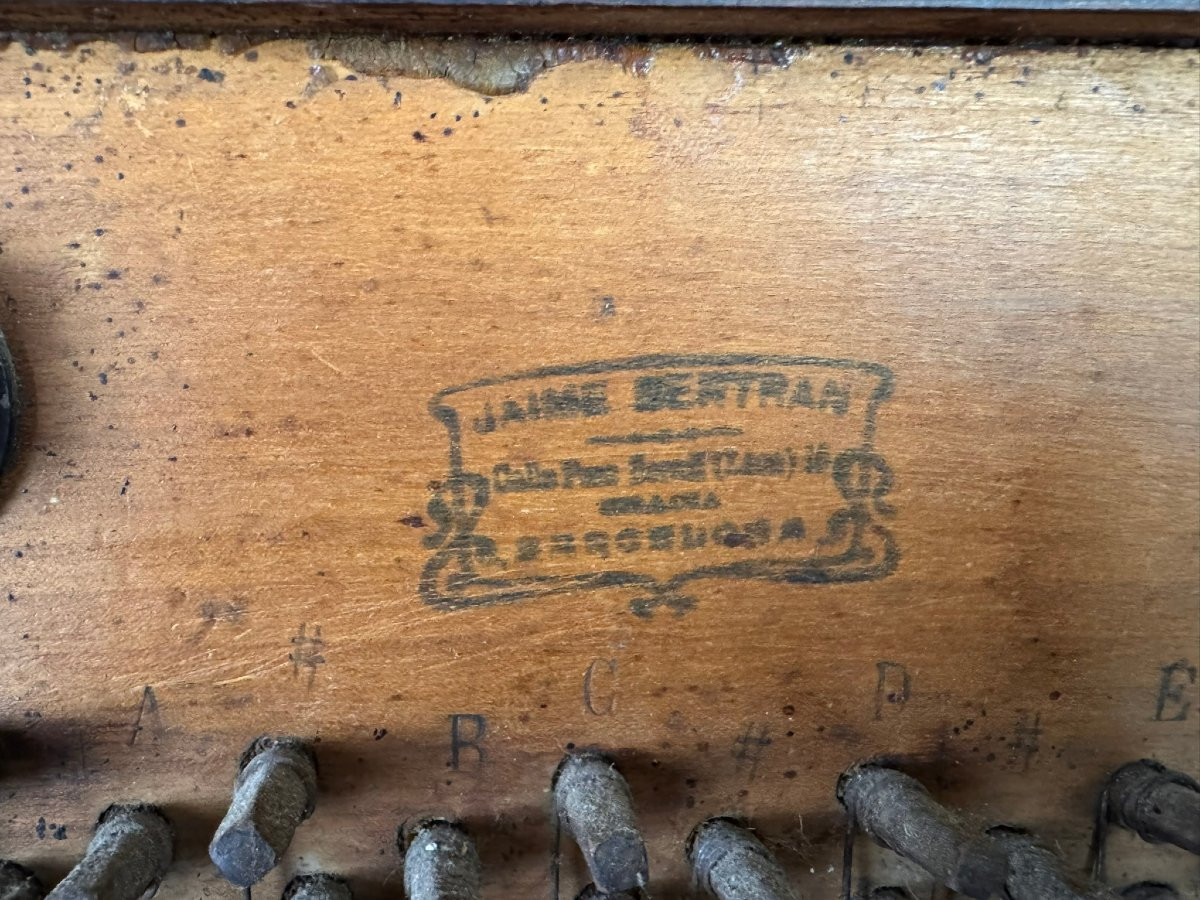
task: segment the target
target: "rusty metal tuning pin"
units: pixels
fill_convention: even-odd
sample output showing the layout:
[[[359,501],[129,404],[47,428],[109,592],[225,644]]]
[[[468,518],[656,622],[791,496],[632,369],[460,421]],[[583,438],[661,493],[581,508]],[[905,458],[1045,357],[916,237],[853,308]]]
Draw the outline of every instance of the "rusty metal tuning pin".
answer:
[[[686,851],[697,882],[719,900],[798,900],[798,895],[789,884],[786,874],[770,852],[749,829],[729,818],[717,817],[700,823],[688,839]]]
[[[936,803],[916,780],[892,768],[876,764],[855,766],[839,779],[838,796],[847,810],[848,826],[842,896],[850,898],[852,881],[850,862],[853,830],[862,830],[879,843],[922,867],[942,885],[975,900],[1003,897],[1012,900],[1111,900],[1116,896],[1104,887],[1076,885],[1066,876],[1056,856],[1038,846],[1026,832],[1002,826],[983,834],[965,825],[960,817]]]
[[[1101,792],[1097,807],[1097,818],[1091,851],[1093,874],[1102,879],[1104,875],[1108,826],[1112,824],[1134,831],[1144,840],[1154,843],[1169,843],[1200,856],[1200,783],[1185,774],[1170,769],[1152,760],[1143,759],[1123,766],[1112,774]]]
[[[648,861],[643,839],[637,826],[630,789],[612,760],[599,752],[583,751],[569,753],[560,764],[553,780],[553,791],[559,822],[579,846],[596,889],[603,894],[617,894],[644,888],[648,881]]]
[[[173,835],[170,823],[156,807],[143,805],[113,805],[100,816],[95,833],[82,860],[48,896],[47,900],[139,900],[159,884],[172,859]]]
[[[277,865],[290,843],[298,825],[313,813],[317,792],[316,759],[310,744],[300,738],[263,736],[257,739],[243,755],[230,807],[208,847],[211,860],[226,879],[237,886],[248,887],[256,883]]]
[[[408,836],[404,865],[404,885],[407,900],[480,900],[482,875],[481,865],[474,843],[460,824],[443,819],[432,818],[419,821]]]
[[[1116,900],[1116,894],[1101,885],[1086,885],[1078,878],[1067,873],[1058,857],[1048,850],[1038,845],[1034,837],[1024,830],[1001,824],[988,829],[987,834],[995,839],[1007,853],[1009,870],[1006,879],[1007,895],[1016,900],[1039,900],[1043,898],[1094,900]]]
[[[11,462],[16,448],[16,431],[18,407],[18,386],[12,358],[2,333],[0,333],[0,474],[4,471],[7,464]]]
[[[284,890],[281,900],[353,900],[353,896],[347,881],[337,876],[320,873],[298,876],[291,881]]]
[[[31,871],[14,862],[0,860],[0,900],[44,900],[45,890],[41,883]]]
[[[969,897],[984,900],[996,895],[1003,896],[1007,871],[1007,860],[1002,848],[991,838],[971,832],[957,816],[936,803],[919,782],[897,770],[873,763],[852,767],[839,778],[838,797],[846,809],[848,820],[846,859],[843,872],[843,897],[851,898],[851,834],[860,829],[877,842],[920,866],[942,884]]]

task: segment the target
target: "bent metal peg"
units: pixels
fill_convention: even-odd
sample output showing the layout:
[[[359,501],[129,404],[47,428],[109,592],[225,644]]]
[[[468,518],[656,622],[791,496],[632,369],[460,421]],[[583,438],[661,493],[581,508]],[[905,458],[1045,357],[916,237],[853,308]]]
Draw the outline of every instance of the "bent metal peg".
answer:
[[[234,885],[248,887],[256,883],[277,865],[288,847],[298,825],[313,813],[317,792],[316,760],[310,744],[300,738],[263,736],[257,739],[243,756],[230,807],[208,847],[210,858],[224,877]]]
[[[552,782],[556,811],[561,824],[579,846],[596,889],[600,894],[619,894],[644,888],[648,881],[648,861],[644,843],[636,822],[630,789],[610,758],[593,750],[569,753],[560,764]]]
[[[34,874],[23,866],[11,861],[0,860],[0,900],[43,900],[45,893],[44,887]]]
[[[100,816],[95,833],[82,860],[49,895],[47,900],[140,900],[161,881],[172,859],[173,832],[170,823],[156,807],[144,805],[113,805]]]
[[[407,838],[404,867],[404,879],[405,893],[408,900],[480,900],[482,875],[480,861],[473,842],[461,825],[444,819],[432,818],[417,822],[413,831]]]
[[[697,882],[719,900],[798,900],[798,896],[789,884],[786,874],[770,852],[749,829],[731,819],[718,817],[700,823],[688,839],[686,852]]]

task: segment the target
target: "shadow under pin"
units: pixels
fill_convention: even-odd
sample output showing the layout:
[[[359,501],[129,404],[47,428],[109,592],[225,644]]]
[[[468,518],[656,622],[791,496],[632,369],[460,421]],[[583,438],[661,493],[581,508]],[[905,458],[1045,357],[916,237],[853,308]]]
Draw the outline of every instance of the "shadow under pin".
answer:
[[[630,789],[610,758],[596,751],[579,751],[568,754],[559,765],[552,781],[556,812],[560,823],[580,848],[595,888],[602,895],[618,895],[644,888],[648,882],[648,861],[644,843],[636,822]]]
[[[594,884],[589,883],[577,896],[574,900],[648,900],[648,896],[640,888],[633,891],[614,893],[601,893]]]
[[[31,871],[14,862],[0,860],[0,900],[43,900],[45,893],[43,885]]]
[[[173,830],[167,819],[156,807],[145,805],[112,805],[101,814],[95,832],[83,858],[67,876],[48,896],[47,900],[138,900],[154,894],[172,859],[173,843]]]
[[[311,815],[315,807],[317,792],[316,759],[310,744],[300,738],[263,736],[255,740],[243,755],[230,807],[215,834],[209,848],[209,856],[224,878],[236,886],[248,887],[256,883],[276,866],[287,849],[299,824]]]
[[[1181,896],[1172,886],[1165,883],[1145,881],[1127,886],[1120,895],[1123,900],[1181,900]]]

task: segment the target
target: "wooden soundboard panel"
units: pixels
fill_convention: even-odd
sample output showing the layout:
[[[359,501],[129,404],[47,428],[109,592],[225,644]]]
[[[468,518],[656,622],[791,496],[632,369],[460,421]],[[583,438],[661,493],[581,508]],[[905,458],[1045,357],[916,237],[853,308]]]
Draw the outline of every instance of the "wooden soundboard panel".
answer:
[[[391,47],[319,41],[160,49],[154,40],[8,47],[0,55],[0,320],[25,384],[22,453],[0,499],[0,852],[55,880],[81,855],[97,813],[115,799],[161,803],[179,829],[177,860],[160,896],[231,898],[204,852],[227,803],[240,751],[263,731],[317,738],[322,796],[283,865],[254,895],[274,898],[290,875],[320,867],[346,874],[365,900],[400,895],[397,824],[429,811],[463,817],[481,846],[489,898],[574,898],[583,873],[573,848],[557,856],[547,787],[567,747],[602,746],[618,758],[639,803],[657,898],[691,897],[682,841],[701,817],[728,811],[753,820],[808,897],[835,897],[843,827],[834,780],[852,762],[883,754],[899,759],[945,802],[1032,827],[1082,869],[1096,790],[1114,766],[1145,755],[1196,775],[1200,614],[1199,56],[1191,50],[826,46],[743,50],[669,46],[419,46],[398,62]],[[1198,897],[1200,871],[1182,852],[1113,838],[1113,882],[1161,875]],[[860,848],[865,884],[918,878],[883,851]]]

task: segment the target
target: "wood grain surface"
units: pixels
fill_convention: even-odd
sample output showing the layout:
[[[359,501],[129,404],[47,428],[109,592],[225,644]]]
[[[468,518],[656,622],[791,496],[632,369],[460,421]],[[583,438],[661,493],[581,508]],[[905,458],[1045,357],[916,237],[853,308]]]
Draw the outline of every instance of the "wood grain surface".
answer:
[[[254,896],[274,898],[290,875],[322,866],[347,875],[365,900],[399,895],[398,824],[430,811],[464,817],[480,843],[490,898],[574,898],[581,864],[568,848],[556,887],[548,780],[566,747],[600,746],[628,773],[649,843],[655,898],[692,896],[681,845],[697,820],[722,811],[749,816],[810,898],[835,896],[842,824],[834,780],[854,760],[894,754],[948,803],[1033,828],[1082,869],[1094,795],[1108,770],[1144,755],[1196,775],[1200,620],[1200,184],[1200,69],[1195,51],[794,48],[768,56],[683,46],[626,48],[533,71],[527,91],[489,97],[449,81],[361,71],[299,43],[138,53],[101,41],[55,51],[10,46],[0,54],[0,319],[25,385],[21,457],[0,498],[0,853],[58,878],[81,853],[97,813],[115,799],[161,803],[177,825],[179,858],[159,896],[233,898],[204,856],[246,743],[264,731],[318,738],[322,798],[281,868]],[[1118,837],[1111,848],[1114,880],[1168,875],[1188,897],[1200,895],[1195,859]],[[916,878],[882,852],[860,848],[866,884]]]

